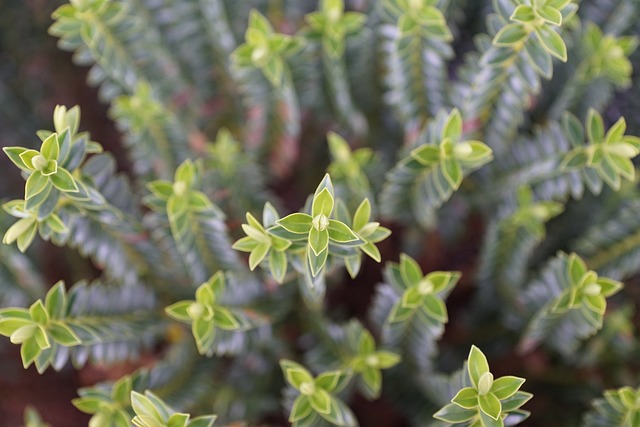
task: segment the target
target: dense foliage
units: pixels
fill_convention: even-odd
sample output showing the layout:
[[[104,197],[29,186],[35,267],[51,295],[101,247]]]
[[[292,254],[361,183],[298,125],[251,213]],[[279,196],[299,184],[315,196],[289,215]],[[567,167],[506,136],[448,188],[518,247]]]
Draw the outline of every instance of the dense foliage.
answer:
[[[640,258],[640,199],[634,160],[640,152],[640,77],[636,74],[640,5],[636,0],[352,0],[250,0],[73,0],[55,10],[49,31],[78,64],[89,67],[88,79],[120,132],[129,167],[118,173],[114,156],[84,130],[79,106],[56,106],[50,130],[37,130],[35,142],[2,147],[14,168],[2,174],[25,179],[23,198],[3,201],[3,244],[0,256],[0,333],[19,346],[24,368],[34,365],[38,372],[131,362],[137,367],[124,376],[79,389],[73,405],[91,416],[90,427],[176,427],[293,425],[298,426],[446,426],[494,427],[515,425],[640,427],[640,341],[637,337]],[[47,286],[37,270],[42,241],[75,250],[99,272],[96,278]],[[27,409],[24,422],[31,427],[44,425],[35,409]]]

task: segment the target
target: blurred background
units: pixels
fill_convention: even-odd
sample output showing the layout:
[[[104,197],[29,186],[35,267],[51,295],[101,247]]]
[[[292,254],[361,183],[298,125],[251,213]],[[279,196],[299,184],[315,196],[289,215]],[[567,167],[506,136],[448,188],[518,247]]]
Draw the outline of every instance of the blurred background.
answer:
[[[81,129],[89,131],[93,138],[116,156],[119,169],[127,171],[128,163],[119,146],[119,135],[107,115],[107,106],[98,102],[97,91],[86,84],[87,69],[72,64],[72,55],[57,48],[55,38],[46,34],[51,22],[51,13],[64,2],[60,0],[1,0],[0,5],[0,146],[19,146],[37,148],[40,142],[36,135],[36,130],[52,128],[51,117],[55,105],[80,105],[82,112]],[[116,378],[132,369],[128,365],[110,367],[108,371],[97,366],[90,366],[78,371],[69,367],[59,373],[49,369],[44,375],[38,375],[34,367],[24,370],[21,363],[18,346],[10,346],[7,339],[0,339],[0,427],[15,427],[23,425],[23,410],[29,402],[43,415],[44,420],[57,427],[86,425],[89,418],[75,409],[71,403],[78,388],[106,378]],[[91,264],[69,249],[54,247],[37,238],[28,252],[43,277],[34,272],[33,283],[48,286],[61,279],[69,283],[98,276]],[[640,50],[633,55],[635,88],[618,94],[606,113],[609,124],[621,115],[627,116],[628,134],[640,135],[640,74]],[[0,154],[0,203],[23,195],[24,182],[6,157]],[[442,256],[457,255],[461,264],[468,262],[479,242],[483,224],[471,224],[467,249],[469,254],[448,254],[441,249]],[[12,219],[0,214],[0,235],[4,233]],[[543,369],[547,362],[530,357],[531,369]],[[13,305],[26,305],[32,301],[4,301],[0,298],[0,306]],[[463,303],[467,295],[459,295],[457,303]],[[456,333],[456,325],[452,324],[448,335]],[[462,44],[459,50],[469,49],[469,44]],[[372,287],[375,281],[371,280],[367,286]],[[466,270],[464,265],[458,265],[459,269]],[[347,297],[358,298],[354,293]],[[544,411],[544,401],[539,409]]]

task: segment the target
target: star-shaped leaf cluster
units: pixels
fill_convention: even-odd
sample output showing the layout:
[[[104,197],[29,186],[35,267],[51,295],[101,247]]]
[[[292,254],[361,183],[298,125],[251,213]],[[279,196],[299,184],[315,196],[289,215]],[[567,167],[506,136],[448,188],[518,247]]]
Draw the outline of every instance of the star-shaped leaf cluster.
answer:
[[[135,391],[131,391],[131,404],[136,416],[131,421],[135,427],[211,427],[214,423],[217,417],[214,415],[209,415],[199,416],[192,419],[189,414],[176,412],[157,396],[148,390],[146,390],[144,395]]]
[[[292,387],[300,393],[295,400],[288,420],[295,426],[302,425],[309,425],[312,420],[319,416],[337,426],[352,427],[358,426],[355,417],[349,408],[333,394],[345,388],[351,380],[352,375],[350,371],[340,370],[335,370],[322,373],[314,378],[308,370],[298,363],[284,359],[279,362],[286,380]]]
[[[273,86],[281,86],[286,70],[285,57],[293,54],[302,47],[303,38],[276,33],[270,23],[261,13],[254,9],[250,12],[248,27],[245,34],[245,43],[239,46],[232,54],[235,64],[240,67],[255,67],[261,70],[265,76]]]
[[[489,368],[486,357],[478,347],[472,345],[467,361],[467,373],[472,386],[463,388],[452,398],[451,402],[434,414],[434,418],[453,424],[466,423],[474,427],[504,427],[504,420],[511,411],[523,415],[527,415],[526,411],[518,409],[532,397],[530,393],[519,391],[525,379],[513,376],[505,376],[495,379]]]
[[[132,416],[130,412],[131,402],[131,394],[133,386],[133,382],[131,376],[124,376],[114,383],[109,391],[103,387],[93,387],[83,388],[79,390],[80,397],[72,400],[73,405],[82,412],[93,415],[90,421],[90,426],[129,427]]]
[[[518,50],[522,48],[529,37],[533,34],[545,52],[566,63],[567,57],[567,48],[565,42],[556,30],[572,17],[577,10],[577,5],[571,0],[526,0],[517,6],[510,18],[512,22],[504,26],[494,37],[493,44],[497,46],[511,46]]]
[[[446,20],[443,14],[437,7],[438,0],[384,0],[383,7],[390,15],[398,20],[398,27],[402,36],[417,35],[427,38],[437,38],[446,41],[451,41],[453,37],[446,23]]]
[[[441,141],[439,145],[425,144],[413,149],[410,155],[426,168],[438,168],[446,182],[441,183],[441,187],[445,185],[454,190],[458,189],[463,179],[465,172],[476,169],[492,160],[492,150],[482,142],[473,140],[466,140],[460,141],[463,133],[463,123],[461,115],[458,109],[454,109],[447,118],[441,133]]]
[[[247,315],[239,309],[225,306],[220,304],[220,299],[224,293],[226,285],[224,273],[220,271],[214,275],[197,289],[195,295],[195,300],[185,300],[177,302],[165,308],[165,312],[171,317],[177,320],[191,325],[192,333],[195,339],[199,353],[208,355],[212,354],[212,347],[216,334],[216,329],[243,331],[254,326]]]
[[[391,270],[395,270],[395,276],[399,276],[401,284],[405,289],[399,301],[395,303],[389,315],[388,322],[393,323],[406,321],[420,310],[430,318],[441,324],[448,322],[448,314],[443,298],[455,285],[461,276],[459,272],[453,272],[437,271],[424,275],[418,263],[412,258],[405,254],[401,254],[399,265],[390,265]]]
[[[61,280],[49,290],[44,301],[38,300],[27,309],[23,308],[6,308],[0,309],[0,335],[9,337],[12,343],[21,345],[21,355],[24,367],[28,367],[35,362],[39,371],[43,370],[49,361],[51,354],[50,350],[54,344],[70,347],[81,344],[81,340],[66,319],[68,303],[64,284]]]
[[[349,244],[353,245],[361,243],[359,238],[350,227],[343,222],[331,218],[335,204],[333,186],[330,177],[327,173],[317,188],[312,200],[311,215],[304,213],[293,213],[275,222],[297,239],[307,240],[307,258],[313,277],[317,276],[325,265],[329,252],[329,241],[338,244]]]
[[[599,277],[596,272],[588,269],[584,261],[574,253],[568,256],[567,273],[570,286],[561,293],[555,300],[552,308],[552,312],[557,313],[561,313],[584,306],[601,318],[604,314],[606,310],[606,297],[610,297],[619,291],[623,286],[621,282],[611,279],[603,277]]]
[[[640,152],[640,138],[636,136],[626,135],[626,121],[622,117],[605,133],[604,122],[601,115],[594,109],[589,109],[586,125],[587,143],[585,143],[584,132],[582,126],[574,116],[567,114],[564,119],[569,139],[574,148],[565,156],[561,164],[561,168],[576,169],[587,167],[594,169],[603,181],[616,190],[620,189],[623,178],[633,182],[635,178],[635,168],[631,159],[637,156]]]
[[[307,34],[310,38],[321,38],[324,51],[331,57],[338,58],[343,55],[345,45],[344,40],[346,36],[355,33],[363,27],[366,21],[366,15],[356,12],[344,12],[344,0],[322,0],[318,11],[305,15],[305,19],[309,25],[309,30]]]

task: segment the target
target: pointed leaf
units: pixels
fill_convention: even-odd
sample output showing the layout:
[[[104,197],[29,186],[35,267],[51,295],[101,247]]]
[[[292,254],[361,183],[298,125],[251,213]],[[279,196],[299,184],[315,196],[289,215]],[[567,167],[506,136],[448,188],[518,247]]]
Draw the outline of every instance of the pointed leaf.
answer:
[[[328,237],[333,241],[340,243],[346,243],[355,241],[359,240],[358,236],[345,224],[337,220],[329,220],[328,231]],[[310,234],[310,240],[311,236],[312,231]]]
[[[312,217],[306,214],[302,213],[293,213],[275,222],[291,233],[300,234],[305,234],[309,233],[312,227]]]
[[[478,395],[478,403],[481,411],[488,415],[495,420],[499,420],[502,409],[500,401],[493,393],[490,392],[485,395]]]
[[[413,286],[417,284],[422,280],[423,276],[422,271],[420,267],[416,261],[412,258],[405,254],[400,254],[400,273],[403,281],[406,286]]]
[[[252,272],[264,259],[269,251],[270,247],[267,243],[259,243],[251,252],[249,258],[249,267]]]
[[[461,407],[453,403],[451,403],[446,405],[433,415],[434,418],[445,422],[454,424],[459,423],[465,422],[471,420],[477,413],[477,411],[473,409],[466,409]]]
[[[50,160],[58,160],[59,152],[60,148],[58,138],[56,133],[53,133],[46,138],[43,142],[41,146],[40,152],[45,159]]]
[[[462,389],[455,395],[451,401],[457,405],[463,408],[468,409],[475,409],[478,405],[478,393],[473,387],[467,387]]]
[[[513,376],[504,376],[494,380],[491,391],[500,401],[506,399],[514,395],[519,389],[525,381],[525,379]]]
[[[442,323],[448,323],[448,316],[446,306],[444,302],[434,295],[426,295],[424,298],[422,307],[427,314],[431,317]]]
[[[301,365],[295,362],[288,360],[284,359],[280,361],[280,366],[284,374],[286,381],[297,390],[300,390],[300,386],[304,383],[314,383],[314,380],[310,373]]]
[[[536,34],[539,40],[547,52],[564,62],[568,61],[567,60],[567,49],[565,44],[561,36],[556,32],[552,29],[546,26],[543,26],[536,30]]]
[[[321,214],[327,217],[331,215],[334,205],[334,199],[332,195],[327,188],[324,188],[318,195],[313,198],[312,207],[312,217],[315,218],[316,216]]]
[[[529,35],[522,24],[517,23],[513,23],[505,26],[496,34],[493,40],[493,44],[496,46],[508,46],[513,45],[524,40]]]
[[[474,345],[472,345],[468,358],[468,363],[467,367],[470,379],[473,385],[477,388],[479,383],[480,378],[486,373],[489,372],[489,366],[486,358],[482,351]]]
[[[312,408],[308,396],[303,395],[299,395],[295,400],[293,404],[291,412],[289,418],[289,422],[293,423],[302,419],[308,416],[312,412]]]
[[[56,173],[49,176],[52,184],[62,192],[78,192],[79,190],[73,177],[66,169],[59,167]]]

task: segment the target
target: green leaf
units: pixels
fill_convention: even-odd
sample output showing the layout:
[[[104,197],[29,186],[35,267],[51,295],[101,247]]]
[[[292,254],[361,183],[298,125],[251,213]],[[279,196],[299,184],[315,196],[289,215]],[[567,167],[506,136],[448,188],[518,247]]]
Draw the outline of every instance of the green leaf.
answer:
[[[574,301],[575,293],[570,290],[565,290],[567,291],[562,292],[559,297],[557,297],[552,306],[551,311],[559,314],[563,313],[572,308]]]
[[[569,276],[571,283],[575,285],[579,284],[583,277],[588,271],[587,267],[585,263],[579,256],[572,252],[568,259],[568,266]]]
[[[325,265],[328,255],[328,248],[323,251],[320,254],[316,255],[313,250],[307,249],[307,258],[311,272],[312,276],[315,277],[318,275]]]
[[[333,241],[340,243],[346,243],[356,241],[360,239],[358,237],[347,225],[340,221],[331,219],[327,228],[328,232],[328,237]]]
[[[588,140],[593,143],[599,143],[603,141],[605,133],[604,132],[604,123],[602,118],[600,114],[594,109],[590,108],[588,112],[587,119],[587,127],[586,125]]]
[[[312,394],[309,398],[312,408],[317,412],[321,414],[329,414],[331,410],[331,396],[326,390],[322,389],[316,389],[315,393]]]
[[[557,9],[553,7],[548,5],[543,6],[534,8],[534,12],[538,17],[551,24],[557,26],[561,25],[563,20],[562,13]]]
[[[168,427],[185,427],[187,426],[187,422],[190,418],[189,414],[183,413],[173,413],[169,418],[166,425]]]
[[[422,304],[425,297],[421,294],[416,287],[411,287],[404,292],[401,301],[402,307],[414,309],[418,307]]]
[[[520,42],[526,39],[529,34],[524,27],[524,26],[518,23],[513,23],[505,26],[496,34],[493,40],[493,44],[496,46],[510,46]]]
[[[174,182],[182,182],[186,185],[187,189],[191,188],[195,180],[196,176],[196,167],[194,163],[189,159],[187,159],[177,168],[174,177]]]
[[[394,304],[389,316],[389,323],[395,323],[404,321],[408,319],[416,312],[415,308],[405,307],[403,306],[401,301]]]
[[[478,404],[482,412],[488,415],[495,420],[498,420],[502,411],[502,407],[500,401],[493,393],[490,392],[485,395],[478,395]]]
[[[312,412],[312,408],[308,396],[303,395],[299,395],[295,400],[293,404],[291,412],[289,418],[289,422],[293,423],[306,417]]]
[[[309,246],[317,257],[324,251],[328,249],[329,237],[330,235],[328,230],[318,230],[315,228],[311,228],[309,235]]]
[[[165,311],[167,315],[177,320],[188,323],[191,323],[191,318],[188,312],[188,309],[194,301],[188,300],[180,301],[165,307]]]
[[[458,189],[463,179],[463,174],[462,169],[459,162],[455,159],[449,158],[441,160],[440,166],[441,164],[443,174],[448,183],[450,184],[453,189]]]
[[[147,391],[147,396],[145,396],[135,391],[131,391],[131,404],[133,409],[138,416],[143,416],[148,417],[162,424],[164,421],[159,412],[151,400],[147,397],[151,393]]]
[[[454,108],[449,115],[443,126],[441,134],[441,139],[449,138],[455,141],[461,135],[463,128],[463,123],[462,118],[460,112],[457,108]]]
[[[208,197],[203,193],[199,191],[190,191],[188,195],[188,204],[191,211],[200,212],[209,208],[213,205],[212,204]]]
[[[11,244],[22,235],[28,232],[32,228],[37,228],[37,224],[35,218],[24,218],[19,220],[10,227],[5,234],[3,238],[3,244]]]
[[[536,18],[532,7],[524,4],[519,4],[515,9],[513,13],[510,17],[510,20],[524,23],[528,23],[532,21]]]
[[[415,260],[407,255],[403,253],[400,256],[400,273],[403,281],[406,286],[413,286],[417,284],[422,280],[423,276],[421,268]]]
[[[53,133],[46,138],[43,142],[41,146],[40,152],[45,159],[50,160],[57,160],[59,155],[60,148],[58,138],[56,133]]]
[[[483,411],[479,411],[480,419],[479,427],[481,426],[484,427],[504,427],[504,423],[501,417],[499,417],[495,419],[487,414]]]
[[[319,375],[315,380],[315,385],[325,390],[330,393],[339,392],[345,388],[348,384],[351,378],[352,374],[349,372],[342,370],[335,370],[333,371],[325,372]]]
[[[382,384],[382,375],[379,369],[370,367],[364,370],[361,375],[362,380],[373,396],[379,396],[381,390]]]
[[[373,243],[369,242],[368,242],[359,247],[361,248],[360,249],[370,257],[377,262],[381,262],[381,255],[377,247]]]
[[[20,354],[21,352],[21,358],[23,362],[23,366],[26,370],[29,367],[40,353],[41,350],[36,341],[35,338],[30,338],[22,343]]]
[[[314,380],[310,373],[301,365],[295,362],[283,358],[280,362],[280,366],[284,374],[286,381],[297,390],[300,390],[300,386],[304,383],[314,383]]]
[[[521,391],[517,391],[513,396],[502,401],[502,412],[510,412],[515,410],[519,408],[532,398],[534,396],[530,393]]]
[[[498,399],[503,400],[508,398],[514,395],[519,389],[525,381],[525,379],[513,376],[505,376],[495,379],[491,388],[491,393],[493,393]]]
[[[287,267],[288,263],[286,254],[283,252],[272,250],[269,255],[269,268],[272,275],[276,282],[281,284],[284,280],[287,271]]]
[[[130,401],[130,397],[133,384],[131,376],[127,375],[117,380],[112,389],[111,395],[114,401],[123,403],[129,405]]]
[[[33,164],[33,160],[36,156],[40,156],[41,155],[37,150],[29,149],[30,150],[25,150],[19,154],[20,159],[22,160],[23,164],[27,166],[27,168],[31,170],[35,170],[35,165]]]
[[[451,401],[457,405],[463,408],[468,409],[475,409],[478,405],[478,393],[473,387],[467,387],[462,389],[455,395]]]
[[[200,354],[206,354],[213,343],[215,336],[215,330],[213,322],[202,318],[198,318],[192,322],[192,333],[196,341],[197,346]]]
[[[72,175],[65,169],[61,167],[59,167],[56,173],[49,176],[52,184],[58,189],[63,192],[78,192],[79,190]]]
[[[53,232],[62,234],[67,232],[68,230],[64,223],[62,221],[60,217],[54,213],[52,213],[46,218],[45,223]]]
[[[609,154],[605,152],[603,155],[605,161],[609,163],[611,167],[619,173],[623,177],[631,181],[635,180],[635,168],[633,162],[628,158],[624,157],[614,154]]]
[[[369,221],[371,214],[371,205],[367,197],[360,203],[354,215],[353,220],[353,229],[357,231],[361,230]]]
[[[433,415],[434,418],[445,422],[454,424],[459,423],[465,422],[471,420],[477,414],[476,410],[472,409],[466,409],[452,403],[446,405]]]
[[[32,219],[31,223],[27,229],[19,235],[17,237],[17,247],[21,252],[25,252],[30,245],[34,239],[38,228],[38,225],[36,221]],[[9,233],[9,230],[6,232]]]
[[[249,267],[252,272],[264,259],[269,251],[270,247],[268,243],[259,243],[251,252],[249,258]]]
[[[25,191],[25,199],[30,199],[42,192],[49,183],[49,179],[40,172],[41,171],[35,170],[29,177],[26,182]]]
[[[565,156],[561,163],[560,168],[563,169],[571,169],[582,168],[588,165],[589,159],[588,155],[584,149],[580,148],[576,148],[565,155]]]
[[[205,415],[203,416],[199,416],[192,419],[191,419],[187,425],[187,427],[212,427],[217,417],[216,415]]]
[[[276,221],[277,224],[281,226],[286,230],[292,233],[299,234],[305,234],[309,233],[312,227],[312,217],[306,214],[302,213],[294,213]]]
[[[56,322],[51,324],[47,330],[52,339],[56,342],[62,345],[67,347],[79,345],[82,343],[79,337],[75,334],[71,328],[64,324]]]
[[[552,56],[544,48],[541,43],[539,43],[533,38],[529,38],[525,43],[525,53],[535,71],[546,79],[551,79],[553,75],[553,67]]]
[[[479,383],[480,378],[486,373],[489,372],[489,366],[486,358],[482,351],[474,345],[472,345],[468,358],[468,365],[467,367],[470,379],[475,388],[477,388]]]
[[[0,318],[0,335],[6,336],[8,337],[12,335],[15,331],[25,326],[32,325],[32,321],[28,319],[16,318],[12,318],[6,317],[8,318]]]
[[[623,286],[622,282],[607,278],[603,277],[597,279],[596,283],[601,287],[601,295],[608,297],[612,296],[620,290],[621,290]]]
[[[21,154],[28,150],[22,147],[10,146],[12,147],[4,147],[2,148],[5,153],[14,164],[19,168],[24,171],[29,171],[33,170],[32,163],[26,164],[21,157]]]
[[[600,315],[604,315],[606,311],[606,298],[602,295],[584,295],[583,300],[587,307],[591,310],[595,312]]]
[[[219,306],[216,306],[213,311],[213,319],[216,327],[227,330],[234,330],[240,328],[240,323],[229,309],[223,308]]]
[[[46,308],[41,300],[38,300],[32,304],[29,309],[29,313],[33,321],[41,325],[45,325],[49,323],[49,315]]]
[[[247,236],[242,238],[237,241],[232,245],[232,249],[243,252],[250,252],[254,250],[260,243],[259,243],[250,236]]]
[[[385,369],[390,368],[394,366],[399,363],[401,359],[400,355],[387,351],[383,350],[377,352],[376,355],[378,359],[378,368]]]
[[[312,207],[312,219],[321,214],[329,217],[333,211],[334,203],[334,199],[332,195],[327,188],[324,188],[318,195],[313,198]]]
[[[448,323],[448,316],[446,306],[444,302],[434,295],[425,295],[423,302],[423,308],[426,313],[431,317],[442,323]]]
[[[273,86],[278,87],[282,84],[285,66],[283,60],[279,57],[273,56],[268,59],[264,66],[261,67],[264,74],[267,79]]]
[[[76,408],[82,412],[89,414],[94,414],[99,411],[104,402],[101,398],[97,397],[89,396],[85,396],[73,399],[71,402]]]
[[[465,147],[465,151],[459,149],[453,148],[459,153],[463,152],[463,154],[459,154],[455,157],[468,167],[476,167],[482,165],[491,160],[493,156],[492,151],[487,145],[479,141],[465,141],[456,145],[456,147]]]
[[[546,51],[563,62],[567,62],[567,48],[561,36],[551,28],[544,26],[536,29],[536,34],[539,40]]]
[[[410,155],[421,164],[425,166],[430,166],[438,162],[439,162],[441,155],[439,147],[434,145],[423,145],[418,147],[411,151]]]

